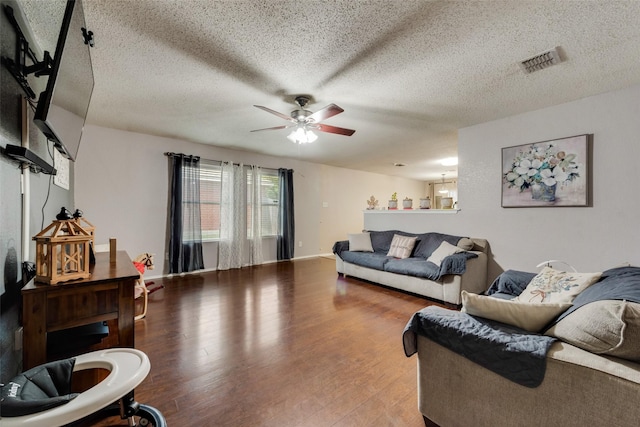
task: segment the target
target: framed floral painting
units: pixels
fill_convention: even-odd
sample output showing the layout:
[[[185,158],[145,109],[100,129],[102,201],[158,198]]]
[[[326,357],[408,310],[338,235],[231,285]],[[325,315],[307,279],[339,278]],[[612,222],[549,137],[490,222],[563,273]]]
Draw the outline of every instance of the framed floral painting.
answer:
[[[502,207],[583,207],[590,206],[591,153],[592,135],[580,135],[559,139],[502,148]]]

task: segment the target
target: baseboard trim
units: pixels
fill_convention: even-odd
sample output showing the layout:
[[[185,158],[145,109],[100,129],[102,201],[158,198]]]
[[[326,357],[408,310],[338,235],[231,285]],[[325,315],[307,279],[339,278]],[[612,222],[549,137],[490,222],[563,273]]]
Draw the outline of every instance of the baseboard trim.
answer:
[[[182,277],[189,275],[205,273],[218,271],[218,268],[205,268],[205,269],[175,274],[166,274],[149,276],[145,275],[144,278],[145,281],[150,280],[156,280],[165,278],[170,279],[177,276]],[[280,262],[302,260],[314,258],[326,258],[335,259],[335,255],[332,253],[322,253],[324,254],[308,255],[309,256],[295,257],[290,260],[271,260],[265,261],[261,264],[257,264],[260,265],[271,264]],[[241,268],[249,267],[251,266],[247,265]]]

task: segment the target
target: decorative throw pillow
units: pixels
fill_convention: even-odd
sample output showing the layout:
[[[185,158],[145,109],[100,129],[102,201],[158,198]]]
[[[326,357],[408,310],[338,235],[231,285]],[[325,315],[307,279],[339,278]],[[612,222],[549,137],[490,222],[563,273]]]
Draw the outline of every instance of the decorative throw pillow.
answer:
[[[640,361],[640,304],[625,301],[609,300],[602,300],[589,303],[569,314],[548,330],[545,335],[553,336],[578,347],[593,353],[614,356],[634,361]]]
[[[463,237],[458,241],[457,246],[458,247],[465,251],[473,250],[474,244],[473,240],[469,238]]]
[[[474,294],[463,290],[461,293],[462,302],[463,306],[462,311],[472,315],[482,317],[515,326],[531,332],[539,332],[557,316],[571,306],[571,303],[528,303],[515,300],[508,300]]]
[[[349,251],[374,252],[371,241],[370,233],[366,232],[367,233],[348,234],[349,246]]]
[[[387,255],[395,258],[404,259],[409,257],[415,245],[416,237],[411,237],[399,235],[395,234],[393,238]]]
[[[455,246],[445,241],[443,241],[440,245],[426,260],[429,261],[439,266],[444,258],[451,255],[464,251],[459,246]]]
[[[516,298],[520,301],[525,302],[542,302],[549,303],[572,302],[579,293],[594,283],[601,277],[602,273],[579,273],[559,271],[549,267],[545,267],[542,271],[533,278],[521,294]]]

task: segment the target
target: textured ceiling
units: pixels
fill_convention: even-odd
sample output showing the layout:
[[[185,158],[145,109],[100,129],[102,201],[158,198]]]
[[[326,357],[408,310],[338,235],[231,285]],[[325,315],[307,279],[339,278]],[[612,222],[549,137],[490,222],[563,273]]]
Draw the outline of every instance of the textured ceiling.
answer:
[[[468,126],[640,83],[640,1],[430,1],[402,0],[360,1],[354,0],[234,1],[190,0],[83,0],[88,29],[94,31],[96,47],[91,50],[95,84],[87,123],[121,129],[355,169],[421,179],[439,179],[442,173],[456,175],[455,167],[442,167],[437,160],[457,154],[457,129]],[[288,114],[295,107],[290,99],[297,94],[311,94],[316,102],[308,107],[313,112],[333,102],[346,110],[324,123],[357,130],[351,137],[320,133],[315,143],[298,146],[286,140],[287,129],[253,133],[249,130],[287,124],[284,120],[253,107],[254,103]],[[43,49],[53,49],[64,0],[23,0],[24,10]],[[564,62],[539,72],[523,74],[518,62],[557,46]],[[394,163],[407,164],[400,169]]]

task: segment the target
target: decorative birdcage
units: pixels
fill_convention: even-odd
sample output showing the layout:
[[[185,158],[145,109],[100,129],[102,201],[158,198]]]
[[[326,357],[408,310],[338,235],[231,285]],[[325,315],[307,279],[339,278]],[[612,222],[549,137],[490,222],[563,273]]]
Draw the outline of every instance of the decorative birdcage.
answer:
[[[91,239],[91,243],[94,247],[95,245],[95,226],[85,218],[82,216],[78,216],[74,215],[74,218],[77,224],[90,234]]]
[[[81,226],[77,218],[67,220],[55,220],[49,226],[32,238],[36,241],[36,276],[35,281],[50,284],[55,284],[71,280],[88,278],[92,275],[89,270],[90,262],[90,243],[93,237],[91,233]]]

